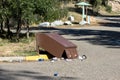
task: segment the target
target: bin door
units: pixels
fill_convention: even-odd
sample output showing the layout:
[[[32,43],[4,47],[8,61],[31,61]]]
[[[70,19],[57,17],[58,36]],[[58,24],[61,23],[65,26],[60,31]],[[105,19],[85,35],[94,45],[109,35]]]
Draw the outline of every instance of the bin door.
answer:
[[[72,59],[78,57],[78,55],[76,49],[77,48],[67,48],[69,49],[65,49],[66,54],[67,58]]]

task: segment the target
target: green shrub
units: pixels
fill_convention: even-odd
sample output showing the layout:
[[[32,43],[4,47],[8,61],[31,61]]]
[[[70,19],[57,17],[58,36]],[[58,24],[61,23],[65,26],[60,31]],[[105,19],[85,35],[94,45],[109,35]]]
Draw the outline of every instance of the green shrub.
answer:
[[[111,12],[112,11],[112,7],[108,5],[107,4],[106,9],[107,12]]]
[[[51,21],[58,20],[66,16],[67,16],[68,12],[68,10],[66,9],[58,9],[51,11],[48,13],[46,13],[46,16],[44,18],[45,21]]]
[[[36,5],[35,12],[37,15],[38,13],[40,17],[40,21],[51,21],[59,19],[65,16],[66,16],[67,12],[67,10],[65,9],[61,9],[61,5],[59,1],[60,0],[39,0],[35,3]]]

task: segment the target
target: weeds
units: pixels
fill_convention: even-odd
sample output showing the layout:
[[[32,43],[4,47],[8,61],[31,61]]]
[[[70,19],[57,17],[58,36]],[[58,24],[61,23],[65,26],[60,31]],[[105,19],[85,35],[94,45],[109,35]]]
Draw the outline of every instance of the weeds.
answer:
[[[36,48],[35,43],[35,36],[30,36],[30,38],[29,39],[25,37],[22,38],[18,41],[20,42],[17,42],[13,40],[12,41],[7,39],[1,39],[0,37],[0,53],[1,51],[0,56],[4,55],[5,56],[9,56],[7,55],[12,56],[25,56],[36,55],[37,53],[35,50],[35,46]]]
[[[35,51],[31,51],[29,50],[19,51],[20,50],[16,51],[15,50],[14,55],[21,56],[30,56],[37,55],[37,52]]]

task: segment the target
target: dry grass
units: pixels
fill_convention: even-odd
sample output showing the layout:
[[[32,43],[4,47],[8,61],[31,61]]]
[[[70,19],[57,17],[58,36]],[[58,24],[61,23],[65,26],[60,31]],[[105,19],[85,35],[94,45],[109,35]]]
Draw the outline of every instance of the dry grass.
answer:
[[[8,40],[2,40],[2,39],[0,39],[1,40],[0,43],[3,43],[0,45],[0,56],[26,56],[26,55],[32,55],[32,53],[30,53],[30,52],[33,52],[33,54],[35,54],[35,40],[31,41],[31,42],[24,43],[25,42],[11,43],[11,42],[9,42]],[[29,53],[28,52],[29,52]],[[29,53],[30,53],[30,54]],[[37,54],[37,53],[36,53]]]

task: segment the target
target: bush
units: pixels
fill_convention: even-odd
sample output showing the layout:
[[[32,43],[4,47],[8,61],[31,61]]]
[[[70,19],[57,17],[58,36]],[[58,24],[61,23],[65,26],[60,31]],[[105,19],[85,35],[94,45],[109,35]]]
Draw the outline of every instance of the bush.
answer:
[[[36,7],[35,12],[37,15],[38,13],[41,18],[40,22],[41,21],[51,21],[59,19],[65,16],[66,16],[68,11],[65,9],[61,9],[60,5],[61,7],[59,0],[40,0],[36,3]]]
[[[44,17],[45,22],[46,21],[51,21],[58,20],[66,16],[67,16],[68,12],[68,10],[66,9],[60,9],[52,11],[51,11],[45,14],[47,15]]]
[[[107,4],[106,9],[107,12],[111,12],[112,11],[112,7],[108,5]]]

